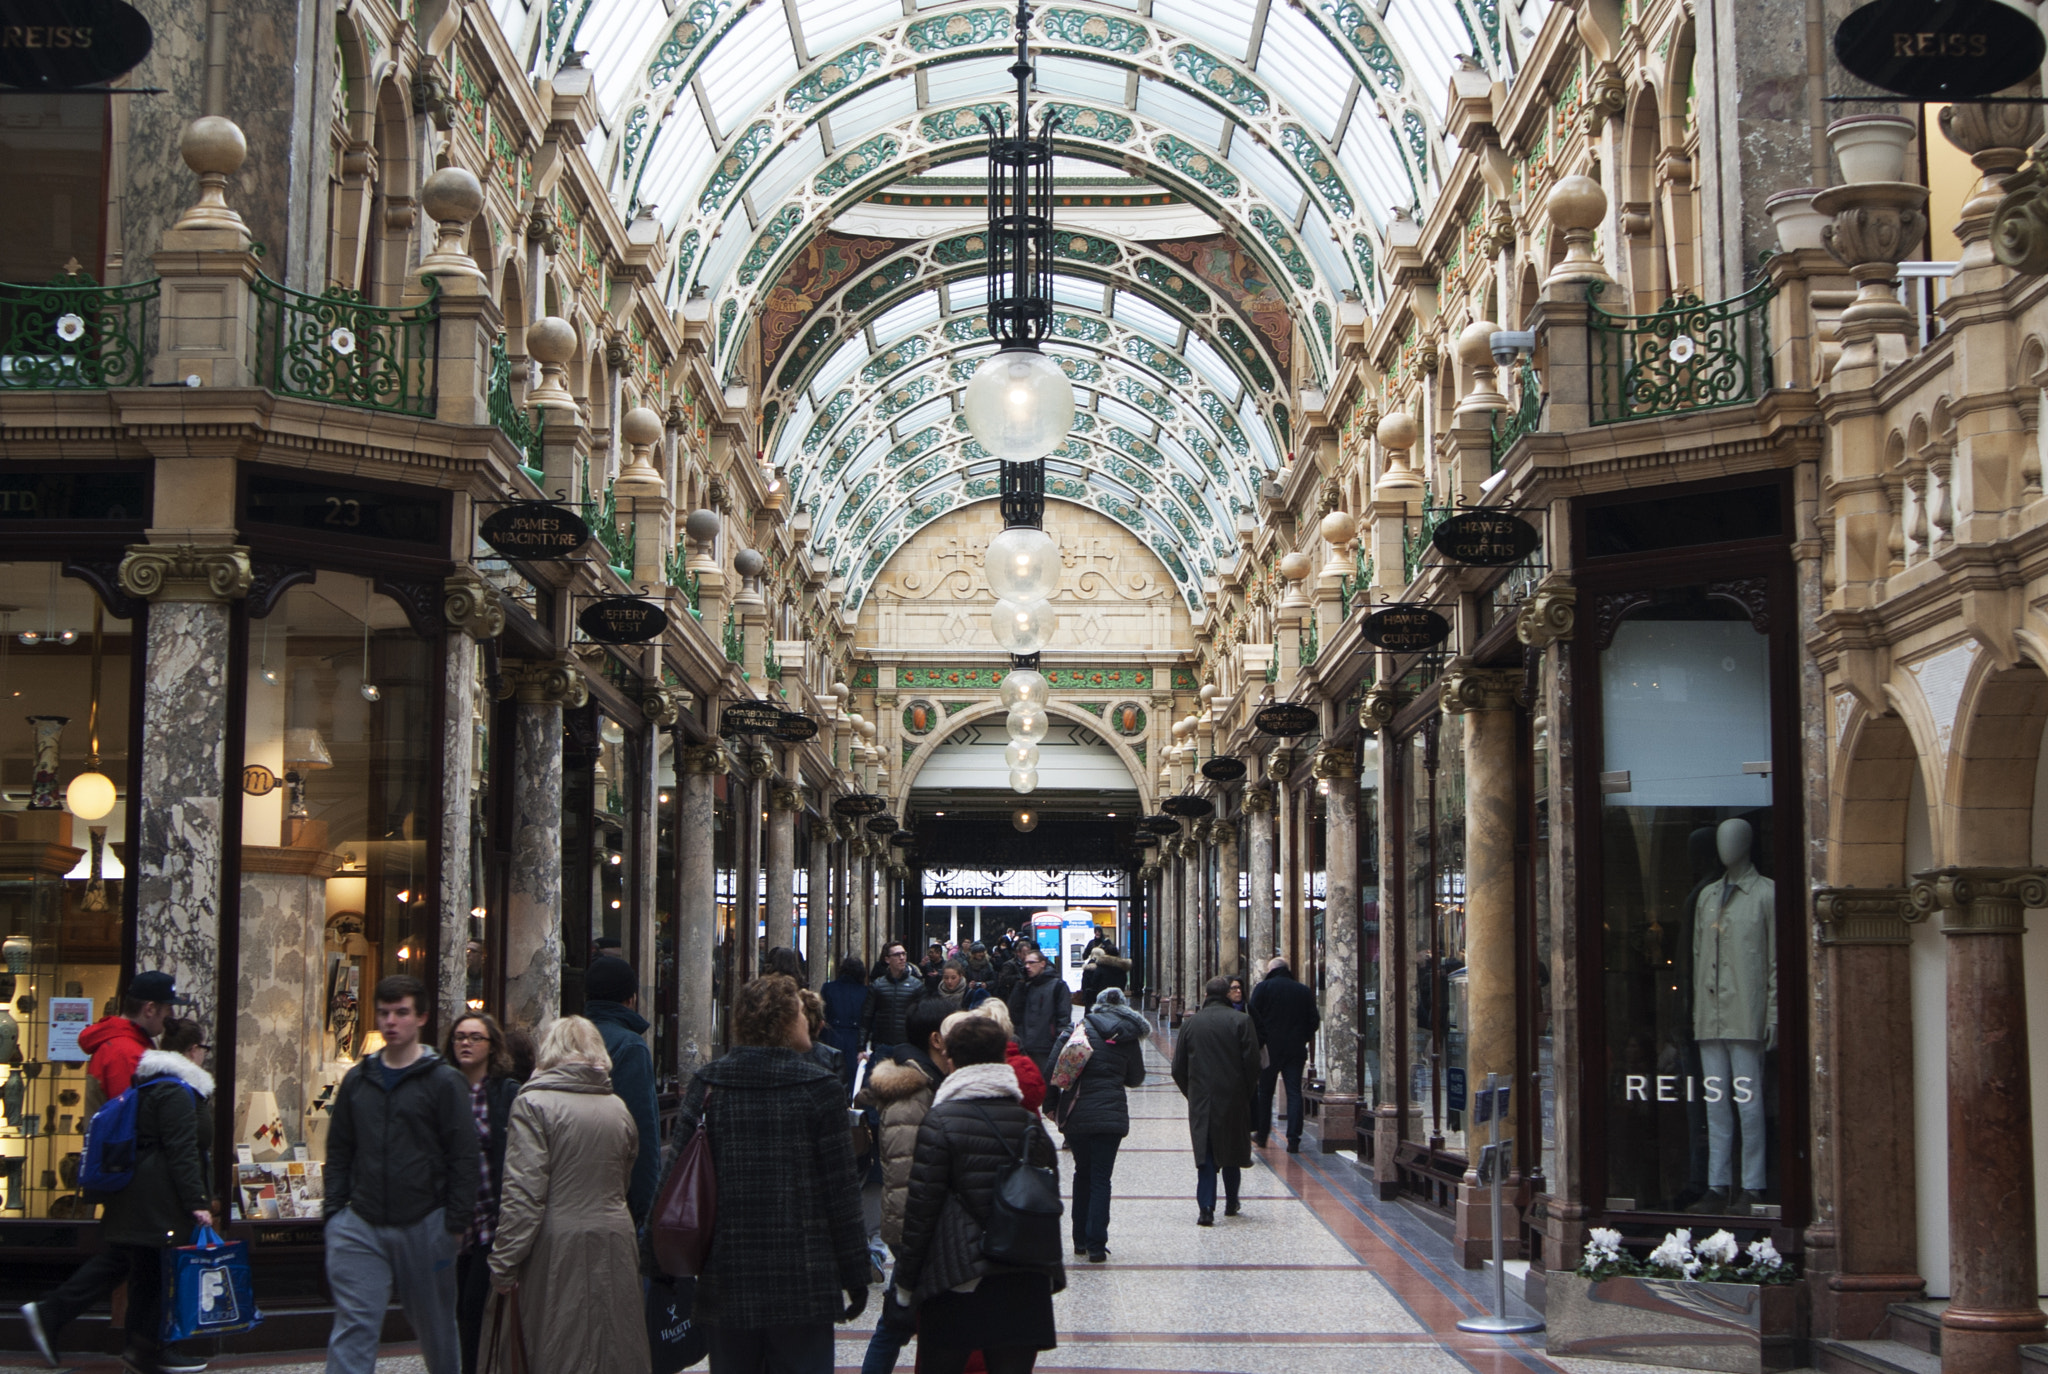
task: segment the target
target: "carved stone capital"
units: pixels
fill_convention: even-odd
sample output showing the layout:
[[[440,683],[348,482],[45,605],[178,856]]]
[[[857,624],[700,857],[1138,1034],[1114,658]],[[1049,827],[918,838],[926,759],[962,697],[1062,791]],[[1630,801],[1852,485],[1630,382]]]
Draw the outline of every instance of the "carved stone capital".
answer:
[[[493,639],[503,632],[506,617],[496,589],[473,569],[461,568],[444,580],[443,617],[449,626],[478,641]]]
[[[1478,669],[1463,667],[1447,671],[1440,681],[1440,708],[1445,715],[1455,715],[1473,711],[1510,709],[1515,705],[1522,678],[1520,670]]]
[[[674,726],[684,715],[688,695],[682,688],[664,685],[654,685],[643,688],[638,703],[650,723],[658,727]]]
[[[1312,764],[1312,775],[1319,780],[1338,780],[1357,779],[1360,774],[1359,764],[1355,751],[1347,746],[1335,748],[1326,747],[1317,751]]]
[[[1567,641],[1573,637],[1576,621],[1576,588],[1553,577],[1544,580],[1518,610],[1516,618],[1516,637],[1524,645],[1541,650],[1556,642]]]
[[[248,547],[239,545],[213,546],[181,545],[131,545],[117,570],[121,589],[131,595],[153,601],[180,602],[223,602],[243,598],[252,586],[253,574]]]
[[[1270,784],[1262,782],[1247,785],[1241,804],[1243,812],[1247,815],[1262,815],[1271,813],[1274,808],[1273,790]]]
[[[2030,154],[2017,171],[2002,180],[2000,198],[1991,216],[1990,233],[1995,260],[2021,274],[2037,275],[2048,271],[2048,193],[2048,173],[2037,156]]]
[[[769,799],[770,812],[786,812],[793,813],[801,811],[804,805],[804,795],[801,786],[779,783],[770,788]]]
[[[588,699],[588,689],[580,667],[570,660],[534,661],[507,660],[501,668],[500,699],[511,699],[524,706],[556,706],[565,709],[579,709]]]
[[[1141,882],[1149,881],[1158,878],[1161,872],[1161,865],[1155,861],[1148,861],[1140,865],[1139,874]]]
[[[1598,136],[1608,119],[1618,116],[1626,109],[1627,95],[1626,83],[1613,63],[1600,63],[1587,85],[1582,115],[1587,134],[1592,137]]]
[[[722,749],[715,745],[691,744],[683,747],[681,751],[681,762],[684,773],[702,775],[717,775],[727,771],[726,760]]]
[[[1904,946],[1910,944],[1910,924],[1923,918],[1924,913],[1914,910],[1907,888],[1833,888],[1814,891],[1814,917],[1820,928],[1820,943],[1827,946],[1876,945]]]
[[[2048,868],[1983,868],[1949,867],[1914,874],[1907,892],[1917,920],[1940,912],[1942,932],[1947,936],[2023,934],[2025,909],[2048,906]]]
[[[1408,697],[1395,683],[1376,683],[1362,695],[1358,718],[1361,728],[1370,731],[1380,731],[1389,727]]]
[[[1267,759],[1266,770],[1267,776],[1272,779],[1284,779],[1300,761],[1302,754],[1300,749],[1288,746],[1280,746],[1271,751]]]

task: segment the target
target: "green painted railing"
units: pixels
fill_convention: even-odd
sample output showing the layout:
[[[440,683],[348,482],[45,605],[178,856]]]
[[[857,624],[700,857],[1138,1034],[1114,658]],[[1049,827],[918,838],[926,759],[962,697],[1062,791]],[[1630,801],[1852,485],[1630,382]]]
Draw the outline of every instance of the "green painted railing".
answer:
[[[764,639],[763,663],[765,678],[770,682],[778,682],[781,675],[780,665],[775,650],[775,642],[772,636]]]
[[[435,363],[438,341],[438,281],[425,277],[430,297],[416,306],[391,308],[365,304],[359,293],[338,288],[319,295],[295,291],[259,273],[252,284],[257,306],[257,379],[275,393],[339,405],[418,416],[431,416],[436,408]]]
[[[1279,674],[1278,664],[1279,660],[1278,648],[1277,643],[1274,647],[1274,652],[1270,658],[1265,674],[1266,682],[1277,682]]]
[[[546,410],[534,409],[530,414],[515,402],[511,381],[511,364],[502,334],[491,345],[487,395],[488,414],[491,420],[522,452],[522,469],[537,483],[543,479],[543,433]]]
[[[143,351],[149,315],[161,292],[158,279],[102,288],[90,274],[79,271],[63,274],[42,285],[0,284],[0,388],[43,390],[95,389],[141,385],[146,379],[146,362]]]
[[[1319,621],[1311,614],[1307,632],[1303,637],[1298,648],[1298,663],[1302,668],[1313,665],[1319,653]]]
[[[1430,549],[1432,536],[1439,525],[1454,512],[1450,505],[1438,506],[1433,503],[1430,487],[1425,483],[1423,509],[1419,531],[1403,530],[1403,548],[1404,584],[1413,581],[1420,569],[1421,562]]]
[[[1520,368],[1520,388],[1516,408],[1510,411],[1494,412],[1491,419],[1491,466],[1494,471],[1499,471],[1505,455],[1517,439],[1538,429],[1542,403],[1542,396],[1533,365],[1525,361]]]
[[[599,508],[594,534],[606,552],[609,565],[622,577],[630,581],[634,570],[636,532],[630,519],[622,530],[618,517],[615,494],[608,486]]]
[[[701,582],[698,575],[687,571],[687,549],[679,543],[669,551],[665,564],[665,577],[667,584],[681,591],[685,595],[690,615],[701,622]]]
[[[728,610],[722,633],[723,650],[727,660],[734,663],[743,663],[744,655],[744,639],[742,630],[734,611]]]
[[[1653,313],[1642,315],[1608,314],[1596,304],[1604,283],[1592,283],[1587,291],[1592,372],[1591,422],[1604,424],[1752,402],[1773,387],[1767,310],[1776,288],[1767,276],[1739,296],[1708,304],[1691,295],[1674,297]]]
[[[1360,539],[1355,548],[1355,575],[1340,575],[1340,598],[1344,606],[1347,619],[1351,612],[1354,599],[1370,587],[1374,564],[1364,551],[1364,541]]]

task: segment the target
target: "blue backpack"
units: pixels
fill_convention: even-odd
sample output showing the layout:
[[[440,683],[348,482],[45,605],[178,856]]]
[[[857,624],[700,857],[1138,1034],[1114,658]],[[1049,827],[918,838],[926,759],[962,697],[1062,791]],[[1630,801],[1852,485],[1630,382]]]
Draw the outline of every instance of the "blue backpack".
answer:
[[[131,1087],[102,1105],[87,1124],[78,1177],[79,1186],[88,1193],[108,1194],[124,1190],[132,1180],[138,1159],[137,1123],[140,1087]],[[187,1083],[173,1079],[199,1102],[200,1094]],[[153,1079],[144,1088],[163,1080]]]

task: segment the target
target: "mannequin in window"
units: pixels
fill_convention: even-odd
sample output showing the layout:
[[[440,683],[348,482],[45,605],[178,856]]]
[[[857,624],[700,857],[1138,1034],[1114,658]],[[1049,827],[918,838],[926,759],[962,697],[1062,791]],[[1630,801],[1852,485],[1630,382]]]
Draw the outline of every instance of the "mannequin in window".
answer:
[[[1709,1191],[1686,1210],[1701,1215],[1748,1215],[1766,1185],[1764,1054],[1776,1045],[1775,884],[1757,871],[1751,858],[1754,832],[1746,820],[1728,819],[1715,832],[1716,852],[1724,868],[1720,880],[1705,886],[1695,901],[1693,941],[1693,1030],[1702,1061],[1701,1094],[1706,1100]],[[1731,1153],[1738,1120],[1742,1144],[1739,1187]]]

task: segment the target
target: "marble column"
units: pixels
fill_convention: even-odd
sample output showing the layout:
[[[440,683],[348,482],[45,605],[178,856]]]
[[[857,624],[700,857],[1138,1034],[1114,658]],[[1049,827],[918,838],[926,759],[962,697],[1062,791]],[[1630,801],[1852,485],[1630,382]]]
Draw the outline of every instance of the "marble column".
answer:
[[[1210,975],[1210,934],[1213,926],[1215,909],[1208,862],[1211,822],[1204,821],[1190,827],[1186,856],[1189,867],[1188,940],[1186,967],[1190,999],[1198,1010],[1201,1003],[1203,987]]]
[[[676,952],[679,1018],[677,1073],[684,1077],[716,1057],[715,1030],[717,932],[715,834],[715,778],[725,771],[724,756],[716,745],[683,745],[679,751],[678,863],[680,870],[680,894],[677,917]]]
[[[850,840],[849,871],[850,879],[847,924],[847,951],[861,958],[864,968],[872,969],[874,958],[869,930],[873,879],[872,855],[865,830],[857,830]]]
[[[766,938],[769,949],[781,947],[795,949],[794,888],[795,822],[804,804],[801,787],[777,782],[767,786],[768,813],[766,847]]]
[[[478,783],[477,722],[483,704],[479,696],[478,643],[498,636],[506,620],[495,590],[472,569],[464,567],[444,582],[443,617],[449,627],[444,637],[443,785],[440,807],[441,849],[439,892],[440,904],[437,997],[441,1016],[436,1026],[446,1028],[467,1006],[467,968],[465,953],[471,930],[471,910],[484,899],[472,886],[474,803]]]
[[[1469,1000],[1467,1035],[1468,1082],[1474,1092],[1484,1086],[1488,1072],[1497,1073],[1516,1098],[1530,1086],[1516,1077],[1516,799],[1515,792],[1516,696],[1521,676],[1518,671],[1455,669],[1445,675],[1440,693],[1445,729],[1456,728],[1462,714],[1466,785],[1466,958]],[[1491,1256],[1490,1191],[1479,1187],[1476,1148],[1458,1191],[1454,1220],[1454,1246],[1467,1268],[1483,1265]],[[1503,1232],[1510,1237],[1520,1234],[1513,1205],[1503,1208]]]
[[[2040,1342],[2048,1320],[2038,1301],[2034,1171],[2023,941],[2025,909],[2048,906],[2048,868],[1948,868],[1914,874],[1908,893],[1918,917],[1939,915],[1946,947],[1949,1220],[1951,1301],[1941,1317],[1943,1374],[2010,1374],[2020,1368],[2019,1347]]]
[[[1917,1300],[1925,1290],[1917,1263],[1913,1080],[1900,1066],[1911,1064],[1913,1027],[1910,999],[1910,905],[1904,888],[1836,888],[1815,891],[1814,909],[1826,979],[1835,1007],[1855,1008],[1851,1030],[1828,1037],[1816,1075],[1820,1120],[1828,1124],[1831,1215],[1816,1223],[1832,1232],[1834,1263],[1823,1273],[1808,1269],[1814,1300],[1814,1334],[1847,1340],[1882,1339],[1889,1331],[1890,1304]],[[1822,1249],[1809,1243],[1810,1259]]]
[[[516,702],[513,750],[511,869],[507,891],[505,1024],[522,1028],[536,1036],[559,1015],[562,966],[561,910],[563,884],[561,843],[563,767],[563,712],[583,705],[588,695],[579,665],[569,661],[505,662],[501,671],[501,693]]]
[[[1249,969],[1253,977],[1263,976],[1266,964],[1276,953],[1273,892],[1274,860],[1274,793],[1270,783],[1258,782],[1247,786],[1242,804],[1244,841],[1247,852],[1248,884],[1247,938]]]
[[[1178,835],[1161,836],[1156,922],[1158,957],[1158,986],[1162,1024],[1173,1026],[1177,1013],[1176,998],[1180,990],[1178,966],[1178,930],[1180,921]]]
[[[1201,842],[1189,824],[1178,842],[1180,911],[1178,948],[1181,1007],[1183,1016],[1199,1011],[1202,1003],[1203,924],[1201,910]]]
[[[804,949],[808,979],[813,988],[820,987],[833,976],[828,940],[831,882],[832,826],[820,816],[809,825],[808,876]]]
[[[136,969],[168,972],[193,1004],[192,1015],[218,1033],[221,923],[224,851],[223,808],[227,727],[230,602],[246,595],[253,578],[247,549],[241,546],[139,545],[129,547],[118,572],[123,591],[148,600],[141,760],[137,778],[142,804],[140,831],[130,862],[138,887]]]
[[[1217,821],[1214,830],[1218,849],[1217,890],[1214,906],[1219,934],[1218,947],[1219,973],[1228,976],[1245,976],[1241,955],[1240,932],[1242,909],[1240,894],[1239,823],[1233,820]],[[1251,981],[1248,977],[1245,984],[1249,990]]]
[[[853,844],[854,828],[848,821],[840,820],[833,824],[833,890],[830,909],[830,947],[835,976],[838,962],[848,954],[856,952],[849,939],[854,868]]]
[[[1348,745],[1319,752],[1314,764],[1315,776],[1330,787],[1326,798],[1327,856],[1323,974],[1324,1098],[1320,1130],[1323,1153],[1357,1146],[1356,1115],[1358,1092],[1360,907],[1358,838],[1359,770],[1354,746]]]

